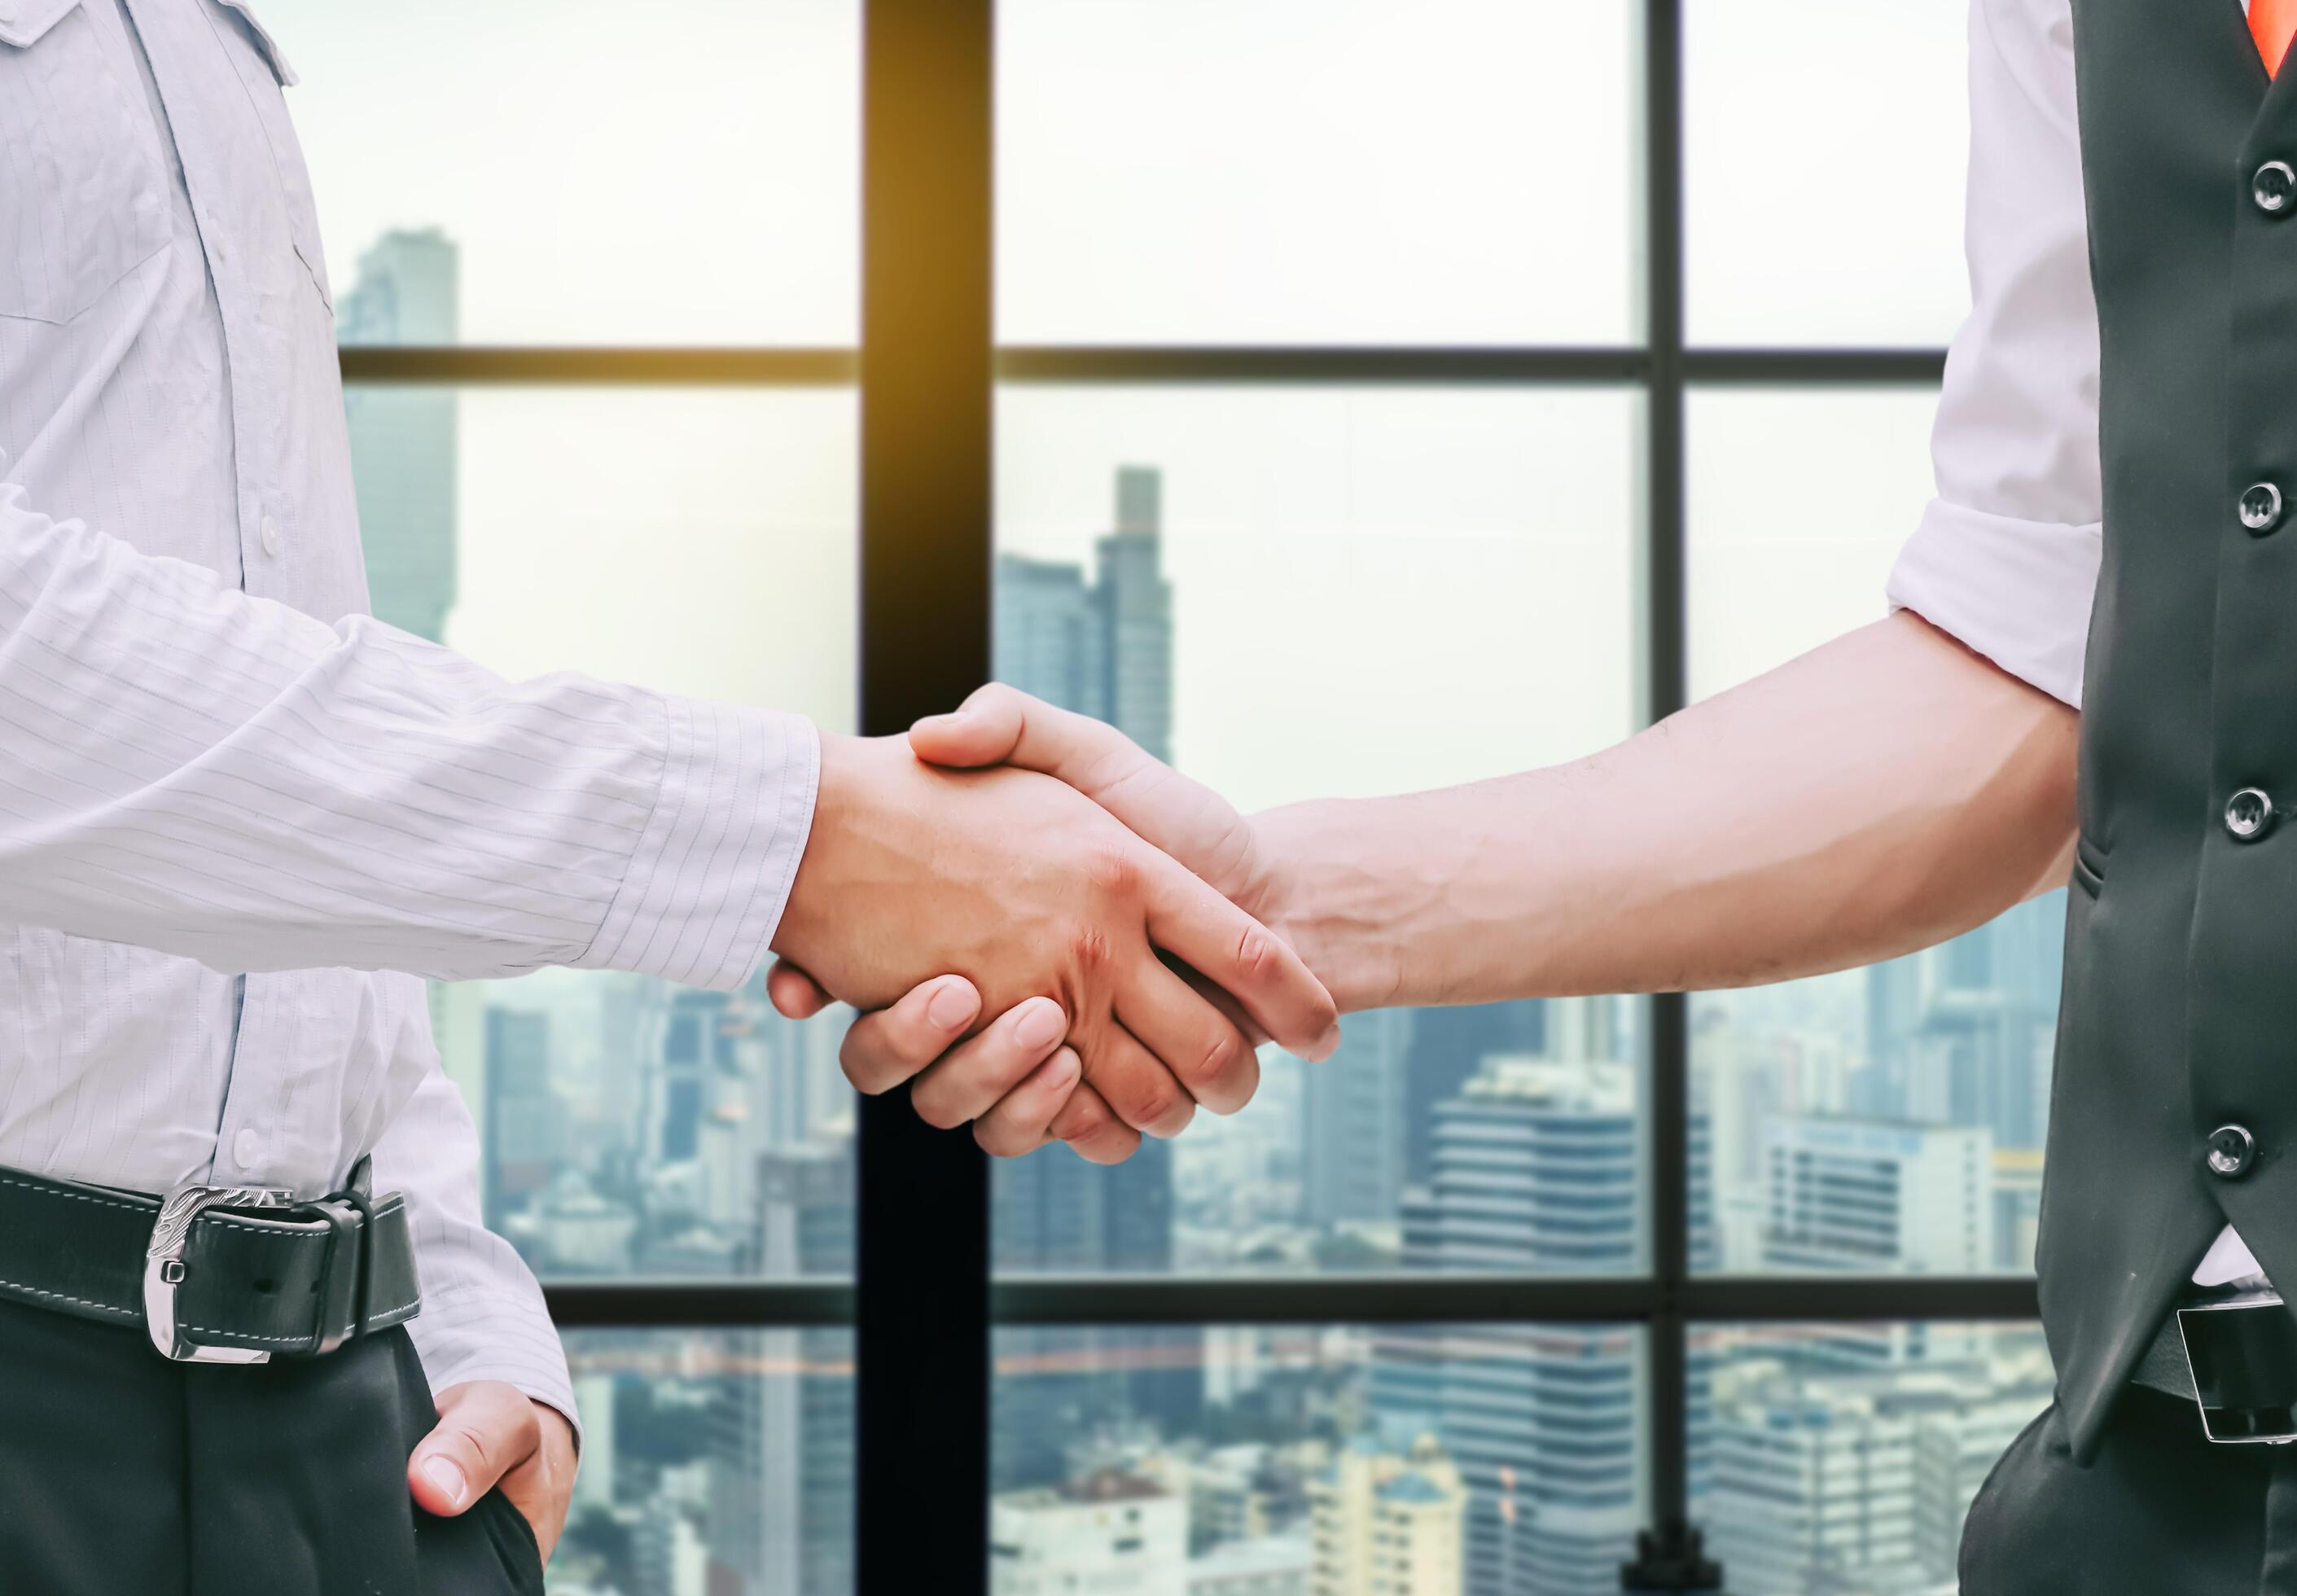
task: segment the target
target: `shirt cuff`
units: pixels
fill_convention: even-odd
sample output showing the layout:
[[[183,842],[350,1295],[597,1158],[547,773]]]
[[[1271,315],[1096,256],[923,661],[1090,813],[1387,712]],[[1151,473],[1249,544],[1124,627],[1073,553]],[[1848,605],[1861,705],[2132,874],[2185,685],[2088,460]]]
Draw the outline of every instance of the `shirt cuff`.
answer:
[[[562,1343],[539,1296],[466,1289],[425,1296],[421,1312],[406,1324],[434,1395],[452,1386],[482,1380],[502,1381],[562,1413],[573,1427],[578,1452],[582,1442],[582,1427]]]
[[[1994,515],[1934,498],[1899,555],[1886,586],[1890,608],[1910,610],[1997,666],[2078,710],[2079,706],[2086,645],[2102,552],[2101,527],[2028,521]]]
[[[654,808],[600,931],[576,967],[629,970],[682,984],[730,990],[739,987],[762,962],[784,908],[811,823],[819,774],[819,736],[803,717],[671,696],[662,700],[665,743],[662,777]]]

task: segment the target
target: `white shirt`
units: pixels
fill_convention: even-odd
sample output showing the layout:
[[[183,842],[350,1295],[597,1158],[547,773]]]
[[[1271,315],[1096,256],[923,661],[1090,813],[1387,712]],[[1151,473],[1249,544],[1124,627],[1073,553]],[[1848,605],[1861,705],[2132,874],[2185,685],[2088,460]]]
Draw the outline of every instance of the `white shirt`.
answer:
[[[2099,333],[2089,270],[2069,0],[1972,0],[1970,50],[1971,149],[1964,232],[1974,309],[1951,344],[1932,440],[1937,493],[1898,557],[1887,588],[1892,607],[1911,609],[1999,666],[2078,708],[2087,637],[2101,555],[2102,485],[2098,436]],[[2193,1278],[2204,1286],[2261,1278],[2260,1264],[2230,1225],[2221,1231]]]
[[[612,967],[720,987],[737,985],[763,956],[810,825],[818,751],[807,722],[565,676],[518,684],[369,620],[328,289],[308,179],[281,92],[292,72],[235,0],[0,0],[0,1165],[151,1191],[205,1179],[327,1192],[371,1149],[378,1186],[407,1193],[425,1301],[411,1329],[433,1386],[490,1377],[573,1412],[562,1352],[530,1272],[482,1224],[472,1118],[438,1065],[421,977],[499,977],[553,964]]]

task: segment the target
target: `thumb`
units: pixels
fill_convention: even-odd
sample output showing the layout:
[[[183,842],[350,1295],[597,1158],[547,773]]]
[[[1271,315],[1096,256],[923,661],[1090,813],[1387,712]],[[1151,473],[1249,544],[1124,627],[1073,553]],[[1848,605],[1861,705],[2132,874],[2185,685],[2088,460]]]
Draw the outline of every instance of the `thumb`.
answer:
[[[1001,762],[1052,777],[1082,792],[1142,838],[1229,896],[1250,892],[1256,863],[1251,827],[1216,792],[1170,769],[1106,722],[1043,703],[1001,683],[977,689],[956,712],[919,721],[910,733],[913,752],[928,763],[967,767]]]
[[[443,1517],[457,1516],[493,1489],[503,1475],[533,1454],[540,1437],[531,1403],[515,1387],[500,1381],[478,1381],[450,1387],[439,1397],[440,1422],[408,1457],[408,1481],[416,1502],[428,1512]]]
[[[971,769],[1009,762],[1019,745],[1031,711],[1049,709],[1024,694],[997,683],[975,690],[956,712],[923,718],[914,724],[909,735],[912,751],[923,761],[949,768]]]

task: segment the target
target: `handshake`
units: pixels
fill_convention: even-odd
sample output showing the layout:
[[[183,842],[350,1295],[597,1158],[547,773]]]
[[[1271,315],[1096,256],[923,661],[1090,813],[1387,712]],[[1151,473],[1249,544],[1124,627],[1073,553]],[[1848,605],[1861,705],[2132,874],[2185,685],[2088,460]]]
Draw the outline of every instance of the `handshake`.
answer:
[[[990,1153],[1015,1156],[1057,1139],[1095,1162],[1121,1162],[1147,1135],[1176,1135],[1200,1106],[1227,1115],[1248,1101],[1259,1082],[1256,1046],[1269,1039],[1307,1058],[1324,1058],[1338,1042],[1337,1003],[1301,952],[1301,926],[1287,925],[1287,893],[1248,823],[1218,796],[1162,765],[1107,726],[992,685],[953,713],[920,721],[906,739],[824,738],[816,819],[775,937],[769,993],[781,1013],[803,1018],[837,999],[865,1011],[844,1042],[842,1065],[857,1090],[873,1095],[910,1081],[918,1113],[940,1128],[970,1123]]]

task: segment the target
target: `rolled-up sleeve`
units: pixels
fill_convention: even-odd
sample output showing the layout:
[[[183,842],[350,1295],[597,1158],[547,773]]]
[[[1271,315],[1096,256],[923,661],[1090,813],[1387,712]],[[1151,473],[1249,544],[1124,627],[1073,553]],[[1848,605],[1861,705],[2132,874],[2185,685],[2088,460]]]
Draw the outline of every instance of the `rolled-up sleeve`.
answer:
[[[1964,232],[1974,309],[1952,343],[1931,440],[1937,493],[1898,556],[1887,585],[1890,607],[1913,611],[1996,665],[2078,708],[2087,636],[2102,546],[2097,415],[2098,327],[2089,275],[2068,0],[1974,0],[1971,18],[1971,152]]]

